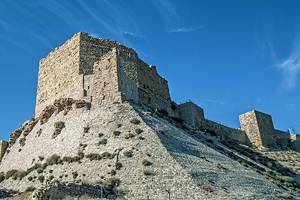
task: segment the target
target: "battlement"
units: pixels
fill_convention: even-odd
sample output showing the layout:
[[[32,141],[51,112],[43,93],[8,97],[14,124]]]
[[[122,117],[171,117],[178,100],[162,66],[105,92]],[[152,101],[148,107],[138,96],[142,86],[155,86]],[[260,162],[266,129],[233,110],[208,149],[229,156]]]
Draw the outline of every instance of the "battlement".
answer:
[[[137,104],[143,104],[155,110],[162,111],[170,116],[177,118],[181,118],[185,123],[196,129],[208,132],[222,139],[229,140],[245,144],[250,144],[260,147],[290,146],[290,140],[298,141],[296,137],[279,130],[274,129],[272,118],[270,115],[254,110],[246,113],[240,116],[241,129],[236,129],[225,126],[205,118],[203,109],[192,102],[188,102],[183,104],[178,105],[172,101],[169,93],[168,82],[164,78],[159,75],[155,66],[147,64],[139,58],[137,53],[132,49],[125,46],[113,40],[94,38],[83,32],[76,34],[62,45],[51,52],[39,62],[39,72],[35,114],[38,116],[45,107],[52,104],[56,99],[67,98],[80,99],[91,102],[92,106],[105,104],[114,102],[131,101]]]

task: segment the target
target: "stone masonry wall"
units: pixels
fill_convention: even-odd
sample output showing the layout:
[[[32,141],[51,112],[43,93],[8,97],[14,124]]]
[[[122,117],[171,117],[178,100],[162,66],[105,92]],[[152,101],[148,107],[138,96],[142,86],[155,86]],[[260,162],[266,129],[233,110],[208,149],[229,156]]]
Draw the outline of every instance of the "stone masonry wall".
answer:
[[[104,55],[113,49],[116,48],[120,51],[129,52],[136,55],[136,54],[133,49],[124,46],[120,44],[115,41],[106,39],[102,39],[94,38],[90,36],[86,33],[80,33],[80,74],[93,74],[94,63],[100,59],[100,57]]]
[[[290,146],[291,137],[289,133],[279,130],[276,130],[276,128],[273,132],[273,137],[275,141],[274,141],[276,146],[279,147],[286,147]]]
[[[79,76],[79,46],[80,34],[76,34],[75,36],[66,42],[61,47],[57,48],[45,58],[40,61],[39,67],[38,84],[36,102],[36,110],[35,115],[38,116],[41,111],[48,105],[53,104],[54,100],[64,97],[68,97],[72,98],[77,99],[81,98],[83,93],[82,86],[82,76]]]
[[[132,100],[138,103],[145,104],[155,109],[170,111],[171,101],[167,81],[158,75],[156,68],[148,65],[138,58],[138,56],[134,50],[121,45],[115,41],[102,39],[92,38],[86,33],[78,33],[60,47],[56,49],[40,62],[39,77],[37,94],[36,113],[36,117],[47,105],[51,105],[57,98],[68,97],[76,99],[84,99],[90,101],[97,99],[102,102],[105,95],[111,97],[114,90],[110,91],[104,87],[111,88],[107,85],[119,84],[123,88],[118,88],[118,92],[122,92],[124,98],[128,100]],[[99,68],[107,65],[111,67],[111,63],[107,63],[107,61],[101,60],[102,57],[112,51],[112,49],[116,49],[118,53],[118,58],[113,57],[119,65],[120,72],[111,77],[104,77],[107,73]],[[102,86],[99,85],[100,77],[102,78]],[[109,68],[108,74],[112,74],[111,68]],[[106,95],[102,92],[109,92]],[[101,89],[102,93],[97,90]],[[104,74],[98,74],[104,72]]]
[[[271,147],[276,145],[276,139],[274,136],[274,128],[272,120],[272,117],[269,115],[261,112],[255,111],[255,113],[259,129],[262,141],[262,145],[266,147]]]
[[[160,76],[156,71],[156,67],[148,65],[138,58],[137,54],[134,54],[130,52],[122,51],[121,50],[119,59],[120,61],[120,65],[125,71],[127,75],[130,80],[134,81],[138,89],[138,98],[140,103],[145,104],[155,109],[164,110],[169,111],[171,106],[171,100],[167,81]]]
[[[108,102],[121,101],[121,94],[119,84],[119,74],[117,54],[116,49],[114,49],[105,55],[98,61],[94,64],[94,70],[93,87],[92,96],[95,97],[93,101],[93,103],[95,103],[99,105]]]
[[[262,140],[256,117],[255,111],[251,111],[239,116],[240,120],[240,125],[242,130],[245,131],[249,139],[250,143],[256,146],[262,146]]]
[[[203,122],[203,123],[202,127],[210,132],[213,132],[223,140],[232,141],[243,144],[249,144],[249,141],[247,136],[243,130],[231,128],[207,119]]]
[[[171,104],[171,100],[169,92],[168,83],[166,80],[159,76],[157,72],[156,67],[152,66],[150,67],[140,60],[139,61],[138,76],[138,80],[139,96],[141,103],[142,103],[146,104],[151,106],[150,107],[156,108],[160,110],[165,110],[169,112],[170,113],[169,108],[170,110]]]
[[[198,106],[195,104],[191,102],[187,102],[187,103],[180,104],[178,107],[180,117],[186,122],[193,126],[194,127],[200,127],[205,119],[204,118],[204,114],[203,109]]]
[[[8,146],[8,142],[1,140],[0,141],[0,163],[2,159],[2,157],[3,157]]]

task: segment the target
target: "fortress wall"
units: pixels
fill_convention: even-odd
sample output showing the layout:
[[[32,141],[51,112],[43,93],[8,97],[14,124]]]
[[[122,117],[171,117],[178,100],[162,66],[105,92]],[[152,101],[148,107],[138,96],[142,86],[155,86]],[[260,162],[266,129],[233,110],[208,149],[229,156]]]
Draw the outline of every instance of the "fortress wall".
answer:
[[[203,128],[209,131],[207,132],[212,132],[221,137],[222,140],[233,141],[243,144],[247,144],[249,143],[248,138],[244,131],[237,129],[231,128],[207,119],[203,122],[202,128]]]
[[[187,123],[195,127],[197,127],[201,126],[203,121],[205,120],[204,115],[203,109],[191,102],[187,102],[187,103],[180,104],[177,109],[178,109],[179,114],[180,118],[184,120]]]
[[[281,147],[288,147],[290,144],[290,140],[291,138],[289,133],[279,130],[277,130],[275,129],[273,133],[273,138],[275,139],[276,145],[276,146]]]
[[[0,163],[5,153],[8,146],[8,142],[1,140],[0,141]]]
[[[92,95],[94,98],[93,103],[99,105],[107,103],[111,103],[117,101],[121,101],[121,95],[118,64],[117,54],[116,50],[112,50],[102,57],[101,57],[99,61],[95,62],[94,66],[94,70],[93,87]]]
[[[294,150],[300,152],[300,141],[298,140],[294,141],[292,141],[291,146],[293,149]]]
[[[57,48],[52,52],[45,58],[40,61],[39,67],[38,84],[36,102],[36,108],[35,115],[38,116],[41,111],[48,105],[52,104],[54,100],[63,97],[70,97],[76,99],[82,98],[83,92],[82,87],[83,77],[79,75],[79,53],[80,49],[79,47],[80,33],[75,35],[61,46]]]
[[[121,53],[119,52],[118,60],[120,76],[120,86],[123,99],[130,100],[136,103],[139,103],[139,97],[137,83],[137,67],[136,62],[132,62],[128,61],[132,58],[130,53],[123,52]]]
[[[147,104],[148,105],[153,108],[161,110],[164,110],[170,113],[171,105],[171,100],[169,92],[168,83],[165,79],[164,79],[157,73],[156,68],[155,66],[150,67],[146,64],[140,60],[139,59],[138,66],[138,82],[139,96],[141,103]]]
[[[120,62],[120,66],[126,71],[127,77],[135,83],[138,89],[138,98],[140,103],[145,104],[154,109],[165,110],[170,113],[171,105],[171,100],[167,81],[160,76],[157,72],[155,67],[153,65],[152,67],[148,65],[138,58],[137,54],[133,54],[132,52],[123,50],[119,52],[120,57],[119,58]]]

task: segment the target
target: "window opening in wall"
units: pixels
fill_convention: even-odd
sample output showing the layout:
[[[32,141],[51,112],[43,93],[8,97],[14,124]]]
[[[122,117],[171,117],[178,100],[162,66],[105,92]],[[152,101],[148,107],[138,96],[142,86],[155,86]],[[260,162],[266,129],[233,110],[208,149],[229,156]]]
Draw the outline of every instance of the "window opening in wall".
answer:
[[[85,98],[87,95],[87,90],[84,90],[84,94],[83,94]]]

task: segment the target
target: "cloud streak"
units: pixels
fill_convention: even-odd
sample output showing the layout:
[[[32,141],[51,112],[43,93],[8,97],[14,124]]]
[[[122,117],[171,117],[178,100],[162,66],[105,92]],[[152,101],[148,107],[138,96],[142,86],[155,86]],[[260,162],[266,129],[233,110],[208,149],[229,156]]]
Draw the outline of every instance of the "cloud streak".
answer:
[[[297,86],[300,73],[300,43],[298,43],[292,52],[289,57],[280,63],[279,63],[278,67],[282,72],[283,78],[282,82],[282,86],[286,89],[291,90],[295,88]]]
[[[139,38],[146,38],[142,35],[134,32],[128,31],[123,31],[122,34],[126,36],[129,36]]]
[[[204,26],[198,26],[196,27],[182,27],[175,29],[170,30],[167,32],[172,33],[185,33],[194,32],[200,30],[204,28]]]

